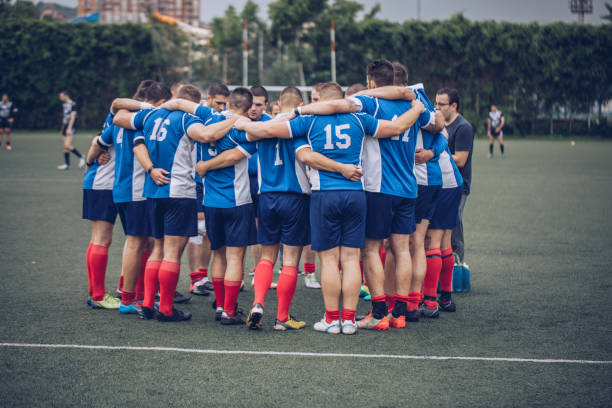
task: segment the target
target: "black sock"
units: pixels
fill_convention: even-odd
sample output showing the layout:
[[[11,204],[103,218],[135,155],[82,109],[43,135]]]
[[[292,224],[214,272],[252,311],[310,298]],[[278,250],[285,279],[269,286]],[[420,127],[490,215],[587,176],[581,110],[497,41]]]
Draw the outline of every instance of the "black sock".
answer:
[[[502,144],[500,144],[500,149],[502,154],[504,154],[504,145]]]
[[[451,292],[449,292],[441,291],[440,296],[440,301],[446,303],[450,301],[452,297],[451,296]]]
[[[11,144],[10,140],[9,142],[8,140],[6,143],[7,146],[10,146]]]
[[[372,304],[372,317],[376,319],[382,319],[387,313],[387,306],[386,302],[382,301],[383,302],[377,302],[373,301]]]
[[[407,306],[406,302],[396,300],[396,301],[392,310],[392,316],[395,318],[405,315],[407,311]]]
[[[79,151],[75,148],[72,151],[72,153],[76,155],[77,157],[82,158],[82,156]]]
[[[495,145],[491,144],[489,146],[489,152],[492,156],[493,152],[494,146]]]
[[[68,166],[70,165],[70,154],[67,152],[64,153],[65,164]]]

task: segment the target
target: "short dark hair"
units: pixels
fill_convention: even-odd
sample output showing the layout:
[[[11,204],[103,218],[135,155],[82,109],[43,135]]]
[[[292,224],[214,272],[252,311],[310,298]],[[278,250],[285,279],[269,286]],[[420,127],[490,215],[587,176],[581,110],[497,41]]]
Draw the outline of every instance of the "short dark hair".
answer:
[[[228,88],[225,84],[221,83],[213,83],[208,89],[208,96],[213,97],[216,95],[229,96],[230,92]]]
[[[299,106],[300,103],[303,102],[303,97],[301,91],[296,87],[292,86],[288,86],[283,89],[281,93],[279,98],[280,102],[283,106],[288,105],[295,107]]]
[[[343,94],[341,86],[335,82],[327,82],[321,86],[319,93],[322,99],[327,99],[325,100],[342,98]]]
[[[155,85],[155,81],[151,80],[142,80],[138,86],[136,91],[133,96],[133,99],[141,101],[144,101],[149,100],[148,93],[148,88],[150,88],[154,83]]]
[[[265,97],[265,101],[267,104],[268,100],[268,94],[266,90],[263,86],[254,86],[250,88],[252,95],[252,96],[263,97],[261,96]]]
[[[155,82],[155,83],[148,87],[146,92],[147,94],[147,100],[150,101],[157,102],[161,100],[169,100],[172,96],[171,90],[168,86],[163,83],[159,82]]]
[[[393,65],[388,60],[384,59],[379,59],[372,62],[368,65],[366,70],[367,74],[370,79],[375,81],[377,86],[393,85],[394,81],[394,72]]]
[[[460,105],[460,99],[459,94],[457,90],[453,88],[440,88],[436,93],[437,95],[444,94],[448,95],[449,99],[449,105],[455,103],[456,103],[457,107],[457,111],[459,111]]]
[[[185,81],[181,80],[179,81],[174,83],[171,87],[171,92],[175,94],[176,94],[181,87],[186,84],[189,84]]]
[[[249,89],[244,87],[238,87],[231,92],[229,98],[229,104],[231,109],[235,109],[243,113],[247,112],[253,104],[253,95]]]
[[[394,71],[394,79],[393,84],[396,85],[400,86],[404,86],[408,85],[408,73],[404,65],[397,61],[392,63],[392,64]]]
[[[347,88],[346,92],[346,96],[350,96],[359,92],[368,88],[364,85],[360,83],[355,83]]]
[[[176,98],[181,98],[189,100],[193,102],[200,103],[202,95],[199,89],[193,85],[189,84],[183,84],[178,90],[176,94]]]

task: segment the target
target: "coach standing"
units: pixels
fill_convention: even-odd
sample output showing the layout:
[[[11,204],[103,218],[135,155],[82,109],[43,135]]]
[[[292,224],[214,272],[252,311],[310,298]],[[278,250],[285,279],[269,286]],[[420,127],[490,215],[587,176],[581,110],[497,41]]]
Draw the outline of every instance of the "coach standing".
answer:
[[[452,88],[443,88],[437,91],[436,98],[436,107],[444,116],[446,129],[449,137],[448,142],[448,146],[455,162],[463,178],[463,189],[459,209],[459,221],[457,227],[453,230],[452,239],[452,248],[462,262],[464,262],[463,210],[470,191],[472,168],[472,156],[474,137],[472,125],[458,112],[460,107],[460,98],[457,90]]]

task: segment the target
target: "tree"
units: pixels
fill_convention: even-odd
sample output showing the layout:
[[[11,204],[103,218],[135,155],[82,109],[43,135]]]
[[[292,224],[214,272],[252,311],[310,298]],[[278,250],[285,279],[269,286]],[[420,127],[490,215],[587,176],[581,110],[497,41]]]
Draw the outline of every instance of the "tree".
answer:
[[[608,14],[603,16],[601,16],[601,18],[608,21],[608,22],[612,22],[612,5],[608,4],[610,3],[605,3],[605,7],[607,8]]]

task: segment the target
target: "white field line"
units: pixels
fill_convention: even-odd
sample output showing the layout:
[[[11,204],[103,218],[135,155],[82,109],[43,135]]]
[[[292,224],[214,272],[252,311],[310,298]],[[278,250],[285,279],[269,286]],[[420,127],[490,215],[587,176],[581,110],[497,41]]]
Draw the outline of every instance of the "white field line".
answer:
[[[450,356],[429,356],[407,355],[377,354],[333,353],[295,352],[269,351],[229,350],[197,349],[166,347],[113,346],[97,345],[46,344],[8,343],[0,343],[0,347],[33,348],[70,349],[102,350],[109,351],[136,351],[173,352],[201,354],[243,355],[266,356],[314,357],[381,359],[412,360],[448,360],[471,361],[504,362],[555,364],[612,364],[612,361],[606,360],[585,360],[551,359],[515,358],[497,357],[472,357]]]

